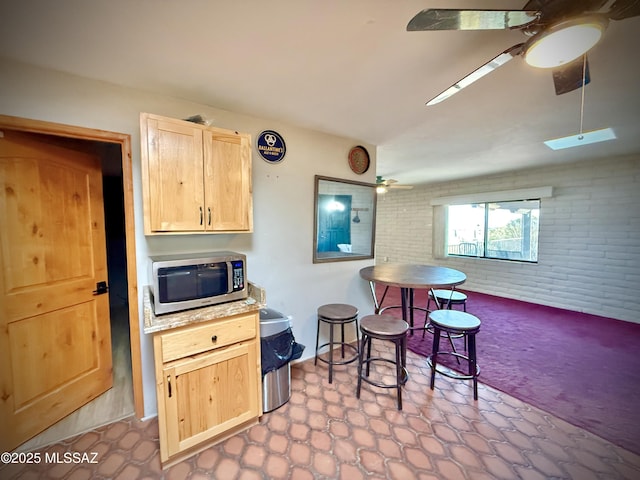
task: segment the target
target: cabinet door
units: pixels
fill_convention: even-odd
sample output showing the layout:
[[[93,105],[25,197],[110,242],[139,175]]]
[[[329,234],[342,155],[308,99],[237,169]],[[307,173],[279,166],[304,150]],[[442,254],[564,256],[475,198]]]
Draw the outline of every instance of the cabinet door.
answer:
[[[142,149],[143,183],[147,182],[145,194],[145,233],[181,231],[203,231],[205,221],[203,179],[203,145],[202,128],[183,122],[153,116],[149,116],[141,121],[146,123],[146,146],[145,142],[145,125],[142,125]]]
[[[251,171],[251,153],[250,136],[220,129],[212,129],[204,131],[205,183],[205,198],[207,206],[207,230],[214,231],[251,231],[253,227]]]
[[[160,437],[161,445],[166,442],[166,450],[169,457],[197,445],[241,424],[257,418],[260,414],[260,403],[259,380],[257,376],[257,341],[235,344],[229,347],[168,364],[163,369],[164,396],[166,412],[163,416],[159,415]]]

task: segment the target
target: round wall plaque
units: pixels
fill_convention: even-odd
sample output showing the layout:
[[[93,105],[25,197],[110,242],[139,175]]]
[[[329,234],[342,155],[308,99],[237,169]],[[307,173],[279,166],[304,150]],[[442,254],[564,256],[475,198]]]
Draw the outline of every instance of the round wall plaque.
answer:
[[[365,173],[368,169],[370,165],[370,158],[367,150],[362,146],[354,146],[349,152],[348,159],[349,165],[352,171],[357,174],[361,174]]]
[[[278,163],[282,161],[286,153],[286,145],[281,135],[273,130],[266,130],[261,132],[257,138],[256,143],[257,149],[262,158],[269,163]]]

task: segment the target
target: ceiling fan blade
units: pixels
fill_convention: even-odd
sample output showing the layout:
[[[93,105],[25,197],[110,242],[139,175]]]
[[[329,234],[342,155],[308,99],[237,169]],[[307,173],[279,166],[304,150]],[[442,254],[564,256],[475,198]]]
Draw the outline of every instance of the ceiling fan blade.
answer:
[[[407,25],[407,31],[454,30],[498,30],[518,28],[535,21],[538,17],[538,12],[517,10],[513,11],[497,10],[467,10],[445,9],[425,9],[413,17]]]
[[[376,176],[376,184],[378,188],[378,193],[385,193],[389,189],[412,189],[414,186],[408,185],[397,184],[398,181],[394,179],[385,179],[381,176]]]
[[[456,83],[426,103],[429,106],[437,104],[453,95],[499,67],[503,65],[513,58],[521,53],[524,43],[523,43],[512,46],[488,62],[472,72]]]
[[[590,82],[590,78],[588,61],[585,55],[565,65],[561,68],[555,69],[552,72],[556,95],[564,94],[580,88]]]
[[[608,15],[609,18],[613,20],[621,20],[632,17],[640,15],[640,0],[617,0],[612,6]]]

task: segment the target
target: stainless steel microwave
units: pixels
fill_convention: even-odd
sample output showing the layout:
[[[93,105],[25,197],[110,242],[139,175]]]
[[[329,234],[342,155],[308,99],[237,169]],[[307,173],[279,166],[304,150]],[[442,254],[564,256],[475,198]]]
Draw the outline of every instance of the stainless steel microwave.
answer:
[[[246,255],[228,251],[155,256],[150,257],[152,282],[151,289],[151,299],[155,315],[164,314],[177,311],[208,306],[226,302],[244,299],[248,297],[248,288],[246,278]]]

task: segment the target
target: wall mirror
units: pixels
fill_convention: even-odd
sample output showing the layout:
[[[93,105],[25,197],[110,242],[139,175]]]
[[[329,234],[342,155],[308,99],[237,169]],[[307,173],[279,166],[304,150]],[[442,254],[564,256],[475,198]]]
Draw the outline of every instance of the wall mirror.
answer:
[[[365,259],[374,257],[376,202],[376,195],[375,184],[327,177],[315,175],[315,215],[313,257],[313,263],[317,263]]]

